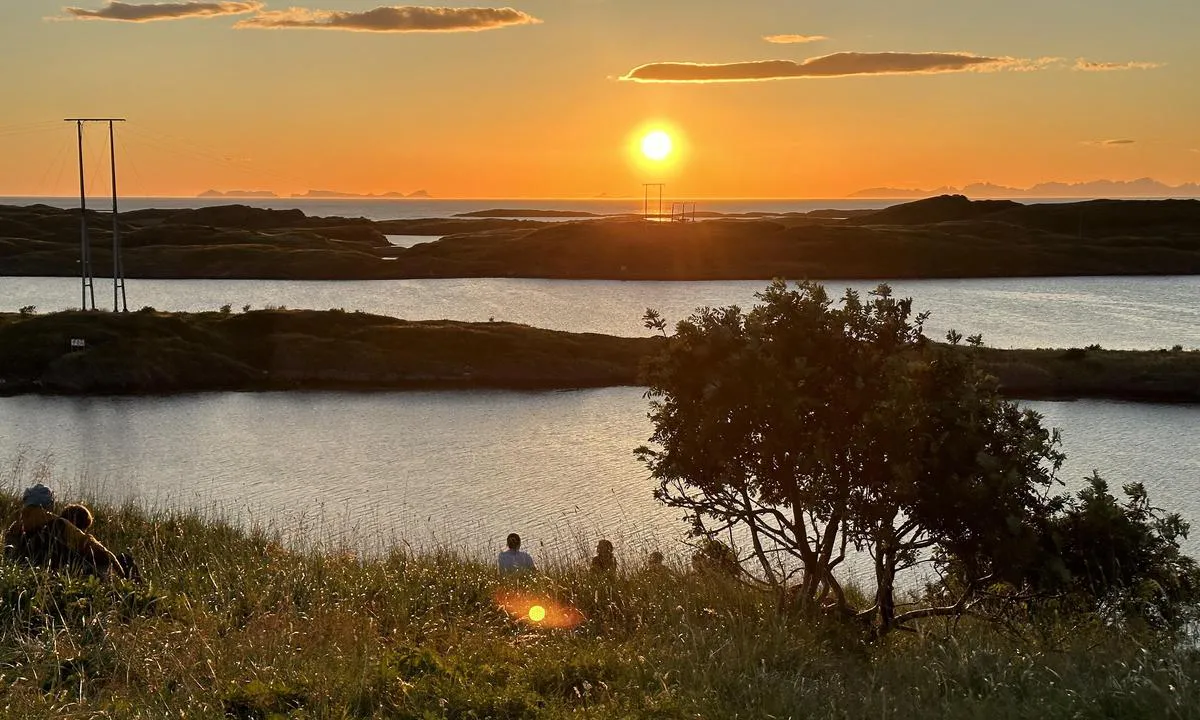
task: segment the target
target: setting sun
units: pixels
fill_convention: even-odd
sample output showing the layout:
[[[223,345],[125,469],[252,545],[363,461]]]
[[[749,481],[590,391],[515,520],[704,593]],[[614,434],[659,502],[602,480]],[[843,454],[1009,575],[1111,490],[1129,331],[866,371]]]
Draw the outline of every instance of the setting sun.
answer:
[[[540,605],[535,605],[530,608],[528,615],[530,620],[534,622],[540,622],[546,618],[546,609]]]
[[[657,130],[650,133],[644,136],[641,142],[641,150],[644,156],[649,159],[655,161],[661,161],[667,158],[671,154],[673,147],[672,139],[665,131]]]

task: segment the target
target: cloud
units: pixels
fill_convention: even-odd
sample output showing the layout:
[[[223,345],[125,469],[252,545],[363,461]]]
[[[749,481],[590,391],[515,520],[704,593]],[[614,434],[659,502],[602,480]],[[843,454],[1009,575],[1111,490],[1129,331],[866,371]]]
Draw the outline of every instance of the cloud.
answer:
[[[207,18],[228,15],[243,14],[258,11],[263,7],[262,3],[254,0],[237,2],[231,1],[207,2],[194,1],[166,3],[134,4],[111,0],[103,9],[95,10],[73,7],[64,8],[65,12],[78,19],[89,20],[109,20],[133,22],[142,22],[191,18],[198,17]]]
[[[969,71],[982,72],[1038,69],[1059,60],[1054,58],[1026,59],[981,56],[969,53],[926,52],[921,53],[883,52],[873,53],[841,52],[800,61],[776,60],[713,64],[678,62],[651,63],[634,68],[620,79],[628,81],[653,82],[699,83],[773,80],[810,77],[838,77],[862,75],[952,73]]]
[[[817,42],[830,39],[827,36],[821,35],[780,34],[764,36],[762,39],[769,43],[780,44],[795,44]]]
[[[1072,68],[1078,71],[1097,72],[1118,71],[1139,69],[1143,70],[1160,68],[1164,64],[1151,62],[1139,62],[1135,61],[1119,63],[1115,62],[1102,62],[1090,61],[1083,58],[1078,58]]]
[[[1137,140],[1124,138],[1120,138],[1118,139],[1095,140],[1089,141],[1083,141],[1085,145],[1103,146],[1105,147],[1122,146],[1135,144]]]
[[[515,25],[540,24],[541,20],[512,8],[460,8],[405,6],[385,6],[362,12],[331,11],[296,8],[275,11],[265,10],[236,24],[236,28],[305,29],[320,29],[367,32],[453,32],[480,31]]]

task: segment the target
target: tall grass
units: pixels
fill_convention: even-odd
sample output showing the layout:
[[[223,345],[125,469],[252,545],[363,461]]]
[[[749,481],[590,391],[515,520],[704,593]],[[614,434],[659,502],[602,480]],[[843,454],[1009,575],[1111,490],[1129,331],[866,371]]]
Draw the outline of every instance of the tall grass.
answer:
[[[132,550],[147,581],[139,586],[52,575],[8,564],[0,564],[0,716],[6,717],[477,718],[794,718],[899,717],[1180,718],[1200,716],[1200,652],[1151,634],[1076,618],[1049,618],[1038,625],[1002,628],[972,619],[933,622],[874,642],[843,624],[780,612],[774,599],[751,592],[732,582],[677,572],[662,576],[631,570],[600,579],[569,558],[554,558],[538,575],[522,580],[525,592],[578,607],[588,620],[574,630],[545,630],[507,616],[493,598],[505,585],[492,566],[448,547],[383,552],[366,557],[334,548],[285,545],[280,527],[237,527],[217,516],[178,510],[146,510],[131,504],[98,507],[94,532],[115,550]],[[54,481],[36,463],[8,470],[0,480],[0,512],[9,517],[17,510],[16,488],[35,480]]]

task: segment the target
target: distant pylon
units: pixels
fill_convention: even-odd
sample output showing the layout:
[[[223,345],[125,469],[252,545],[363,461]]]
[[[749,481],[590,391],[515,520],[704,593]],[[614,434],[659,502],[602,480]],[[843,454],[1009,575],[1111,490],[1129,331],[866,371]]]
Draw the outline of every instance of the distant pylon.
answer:
[[[114,311],[127,311],[127,306],[119,230],[117,198],[117,185],[115,161],[115,141],[114,122],[124,122],[125,118],[68,118],[63,121],[76,123],[78,143],[78,159],[80,190],[81,242],[81,277],[82,309],[87,310],[96,309],[94,291],[94,278],[91,260],[91,248],[88,234],[83,142],[83,124],[89,122],[103,122],[108,124],[109,135],[112,201],[112,233],[113,247],[112,252]]]
[[[643,219],[648,219],[649,215],[648,211],[650,196],[650,188],[655,187],[658,191],[658,208],[656,218],[661,221],[663,205],[663,191],[666,183],[643,183],[644,193]]]

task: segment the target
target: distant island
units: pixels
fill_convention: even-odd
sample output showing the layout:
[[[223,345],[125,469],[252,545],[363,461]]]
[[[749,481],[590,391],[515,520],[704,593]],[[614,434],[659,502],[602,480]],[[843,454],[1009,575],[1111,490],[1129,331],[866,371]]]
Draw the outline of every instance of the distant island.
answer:
[[[344,198],[355,199],[423,199],[432,197],[426,190],[419,190],[407,194],[395,191],[379,194],[362,194],[328,190],[310,190],[301,194],[292,194],[291,197],[296,198],[325,199],[340,199]]]
[[[767,280],[775,277],[869,279],[1200,274],[1200,200],[1117,200],[1024,204],[1010,200],[971,200],[958,194],[900,204],[883,209],[761,216],[733,215],[659,224],[628,216],[580,219],[508,217],[529,210],[500,208],[487,213],[501,217],[371,219],[309,216],[299,209],[272,210],[232,204],[186,209],[143,209],[120,214],[125,276],[132,278],[225,278],[316,280],[502,277],[515,278],[640,280]],[[39,205],[0,207],[0,276],[77,276],[80,249],[78,211]],[[94,271],[99,277],[110,271],[112,219],[93,211],[87,216]],[[398,248],[387,235],[426,235],[432,241]]]
[[[277,194],[271,191],[261,190],[238,190],[220,191],[211,189],[198,194],[197,197],[202,198],[278,198]]]
[[[1004,186],[988,183],[973,183],[962,188],[944,187],[931,190],[880,187],[864,189],[851,194],[849,198],[873,198],[886,199],[919,198],[959,194],[974,198],[1185,198],[1200,198],[1200,183],[1187,183],[1173,187],[1148,177],[1130,181],[1099,180],[1079,183],[1045,182],[1024,189]]]
[[[640,385],[642,360],[662,348],[662,337],[632,338],[548,330],[504,322],[411,321],[356,312],[297,310],[259,310],[237,313],[227,306],[218,313],[161,313],[150,308],[128,313],[70,311],[50,314],[0,313],[0,396],[30,393],[65,394],[158,394],[235,390],[390,390],[432,387],[455,388],[571,388]],[[1200,402],[1200,352],[1192,350],[1114,351],[1094,348],[1015,350],[960,346],[959,351],[972,354],[997,379],[1004,395],[1021,398],[1107,398],[1156,402]],[[67,345],[66,337],[83,339],[83,348]]]

